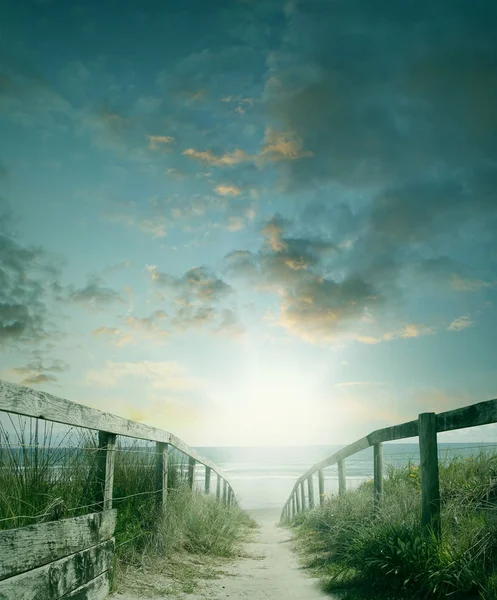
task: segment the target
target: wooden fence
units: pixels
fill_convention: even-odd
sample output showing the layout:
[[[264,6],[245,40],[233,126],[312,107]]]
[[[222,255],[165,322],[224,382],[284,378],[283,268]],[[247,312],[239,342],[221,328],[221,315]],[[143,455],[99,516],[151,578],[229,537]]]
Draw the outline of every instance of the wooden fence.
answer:
[[[433,531],[437,537],[441,536],[439,476],[437,433],[490,424],[497,423],[497,398],[465,407],[441,413],[423,413],[415,420],[398,425],[377,430],[349,445],[327,458],[313,465],[302,475],[297,480],[283,508],[281,515],[281,523],[287,523],[298,513],[315,506],[313,474],[318,473],[319,497],[320,504],[324,502],[324,468],[337,464],[339,494],[345,493],[346,487],[345,459],[373,445],[374,484],[374,502],[376,507],[381,503],[383,494],[383,458],[382,443],[414,437],[419,437],[422,507],[422,524],[425,529]],[[306,507],[304,486],[306,481],[308,489],[308,506]]]
[[[156,487],[159,503],[165,512],[167,505],[169,448],[174,448],[188,457],[188,486],[193,489],[196,464],[205,465],[204,493],[210,495],[212,473],[217,475],[216,498],[227,505],[238,504],[230,483],[219,468],[171,433],[39,391],[0,380],[0,411],[86,429],[98,431],[97,466],[94,485],[97,513],[9,530],[0,531],[0,600],[52,600],[62,598],[79,598],[87,600],[99,600],[107,596],[109,589],[109,575],[114,549],[114,533],[116,514],[113,505],[114,462],[117,435],[155,442],[156,468]]]

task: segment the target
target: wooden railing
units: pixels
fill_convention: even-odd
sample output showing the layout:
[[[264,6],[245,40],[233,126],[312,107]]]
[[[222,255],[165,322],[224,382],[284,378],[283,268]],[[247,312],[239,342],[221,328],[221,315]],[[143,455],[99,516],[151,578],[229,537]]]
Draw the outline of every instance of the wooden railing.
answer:
[[[211,472],[217,474],[216,498],[229,505],[238,503],[232,488],[226,477],[218,467],[170,432],[127,419],[73,402],[50,394],[0,380],[0,411],[12,413],[86,429],[97,430],[99,451],[96,488],[98,491],[96,501],[103,510],[112,509],[115,446],[117,435],[149,441],[156,442],[156,486],[160,494],[160,501],[165,510],[167,502],[167,480],[169,448],[173,447],[188,457],[188,484],[193,489],[195,468],[197,463],[205,466],[205,479],[204,490],[206,494],[210,493]],[[223,488],[221,497],[221,481]]]
[[[383,458],[382,443],[414,437],[419,437],[422,502],[422,526],[431,530],[439,537],[441,533],[438,452],[437,433],[490,424],[497,423],[497,398],[465,407],[437,414],[433,413],[423,413],[415,420],[398,425],[377,430],[349,445],[327,458],[313,465],[302,475],[297,480],[283,508],[281,515],[281,523],[287,523],[298,513],[306,509],[304,484],[307,480],[308,494],[308,508],[315,507],[313,475],[318,472],[319,497],[320,503],[324,503],[324,468],[338,464],[338,481],[339,495],[346,491],[345,459],[361,451],[373,446],[374,482],[374,505],[379,506],[383,496]]]
[[[169,451],[173,447],[188,457],[187,483],[190,488],[194,487],[196,463],[205,465],[204,493],[209,495],[212,471],[217,475],[216,496],[218,501],[230,505],[237,503],[232,487],[219,468],[171,433],[28,388],[0,381],[0,411],[63,424],[67,426],[98,431],[98,445],[96,449],[96,468],[88,483],[93,503],[76,508],[86,509],[93,508],[93,513],[41,523],[38,515],[32,525],[0,531],[0,599],[35,598],[57,599],[82,598],[89,600],[101,600],[109,594],[115,543],[117,511],[113,506],[114,463],[117,450],[116,439],[118,435],[155,442],[155,494],[160,508],[165,511],[167,504]],[[14,515],[5,520],[25,519],[30,517]],[[116,503],[124,498],[116,498]]]

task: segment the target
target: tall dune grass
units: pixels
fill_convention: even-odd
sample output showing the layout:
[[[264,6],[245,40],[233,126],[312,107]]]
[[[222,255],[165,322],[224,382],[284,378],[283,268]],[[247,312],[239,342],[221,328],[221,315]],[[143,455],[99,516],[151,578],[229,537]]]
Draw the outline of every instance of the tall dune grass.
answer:
[[[411,464],[404,468],[389,469],[384,485],[384,501],[376,513],[373,506],[373,482],[365,482],[356,490],[327,498],[324,505],[297,516],[292,524],[296,529],[296,545],[306,566],[321,578],[323,587],[343,600],[407,600],[411,599],[496,600],[497,593],[497,454],[482,454],[469,458],[455,458],[440,465],[440,478],[443,534],[441,541],[421,530],[421,480],[419,466]]]

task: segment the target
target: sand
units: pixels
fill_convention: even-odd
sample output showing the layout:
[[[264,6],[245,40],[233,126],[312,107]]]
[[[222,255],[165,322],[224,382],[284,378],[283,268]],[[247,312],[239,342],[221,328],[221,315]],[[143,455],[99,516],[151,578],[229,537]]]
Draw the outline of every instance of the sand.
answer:
[[[209,600],[234,599],[269,600],[311,600],[326,598],[330,600],[330,596],[320,591],[317,581],[309,577],[299,566],[297,558],[291,549],[291,532],[285,528],[278,528],[279,512],[262,510],[249,511],[260,525],[260,529],[256,531],[251,542],[247,543],[245,549],[246,555],[223,566],[220,579],[202,580],[196,593],[179,593],[176,597],[190,600],[211,599]],[[133,590],[133,593],[116,594],[112,596],[112,600],[140,600],[144,597]],[[171,593],[151,595],[146,596],[165,600],[173,597]]]

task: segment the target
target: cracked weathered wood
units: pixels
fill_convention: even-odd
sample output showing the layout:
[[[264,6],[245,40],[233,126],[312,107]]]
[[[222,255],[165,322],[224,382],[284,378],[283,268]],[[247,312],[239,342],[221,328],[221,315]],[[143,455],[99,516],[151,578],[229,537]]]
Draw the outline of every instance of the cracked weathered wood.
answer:
[[[96,463],[96,484],[95,502],[99,510],[108,510],[112,509],[113,488],[116,438],[115,434],[99,431],[98,434],[98,453]]]
[[[116,509],[73,518],[32,525],[16,529],[0,531],[0,580],[16,575],[59,559],[79,551],[96,545],[113,537],[116,521]]]
[[[114,538],[94,546],[70,555],[53,562],[0,581],[0,600],[55,600],[63,597],[91,581],[112,567],[114,552]]]
[[[64,596],[59,600],[104,600],[108,597],[110,590],[110,571],[107,571],[96,578],[65,596]]]

